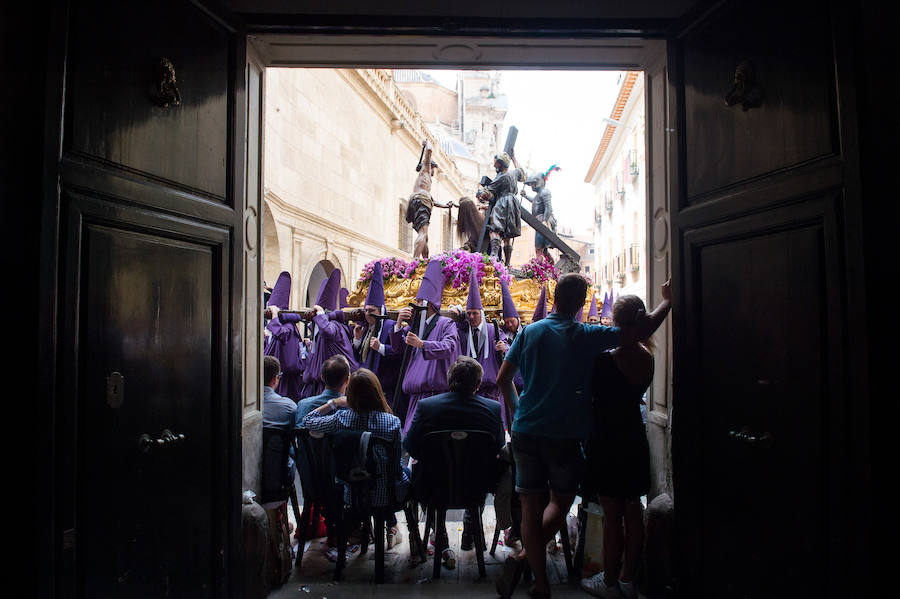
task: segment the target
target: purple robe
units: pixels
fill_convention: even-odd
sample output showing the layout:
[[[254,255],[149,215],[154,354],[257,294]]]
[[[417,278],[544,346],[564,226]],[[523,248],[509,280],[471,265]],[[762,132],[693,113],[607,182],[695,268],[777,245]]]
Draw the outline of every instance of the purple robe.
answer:
[[[486,339],[478,339],[481,344],[481,348],[475,348],[477,356],[470,356],[477,360],[483,369],[483,374],[481,384],[476,392],[477,395],[500,402],[502,402],[502,396],[497,383],[497,376],[502,362],[498,357],[495,348],[495,326],[491,323],[484,323],[483,331]],[[458,340],[461,355],[469,355],[468,336],[470,327],[466,319],[457,323]],[[505,429],[507,426],[505,410],[501,407],[501,415]],[[485,357],[483,344],[487,344],[487,357]],[[502,332],[499,340],[503,340]]]
[[[394,350],[391,341],[391,335],[396,322],[390,319],[384,319],[378,337],[379,341],[384,347],[385,352],[384,356],[374,350],[369,349],[365,360],[362,359],[363,349],[362,345],[354,350],[356,359],[360,368],[366,368],[374,372],[378,378],[387,401],[393,411],[394,407],[392,402],[403,354]],[[337,311],[334,318],[340,322],[344,322],[345,313]],[[364,325],[363,342],[368,331],[367,320]]]
[[[445,392],[449,389],[447,375],[449,368],[455,361],[459,354],[458,336],[454,320],[436,314],[437,322],[429,334],[423,339],[424,345],[423,349],[410,348],[411,354],[402,387],[403,392],[409,395],[409,404],[403,430],[404,436],[412,422],[418,400]],[[398,351],[406,347],[404,337],[410,330],[408,326],[396,332],[391,328],[391,346]]]
[[[275,390],[279,395],[290,398],[298,403],[303,397],[303,385],[302,380],[305,365],[301,359],[300,354],[301,335],[296,326],[290,322],[280,322],[278,318],[273,318],[265,327],[271,334],[263,355],[275,356],[281,364],[282,376],[278,386]]]
[[[321,369],[324,361],[335,355],[342,354],[349,360],[351,373],[359,368],[353,351],[351,337],[348,327],[338,320],[335,312],[325,312],[314,317],[312,321],[318,332],[317,332],[305,365],[303,376],[304,385],[303,390],[304,397],[308,397],[321,394],[324,389],[324,384],[321,379]],[[300,322],[299,314],[285,314],[283,319],[290,322]]]
[[[500,335],[500,339],[505,342],[508,347],[511,347],[515,337],[520,331],[509,332],[504,328],[501,327]],[[518,393],[521,394],[524,387],[524,381],[520,368],[515,375],[513,381]]]

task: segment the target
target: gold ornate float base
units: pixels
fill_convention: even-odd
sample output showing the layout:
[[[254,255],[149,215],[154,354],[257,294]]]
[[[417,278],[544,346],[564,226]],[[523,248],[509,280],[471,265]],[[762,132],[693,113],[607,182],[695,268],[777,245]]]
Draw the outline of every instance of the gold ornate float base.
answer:
[[[389,310],[399,310],[415,300],[425,271],[425,265],[417,267],[412,279],[402,279],[393,277],[385,281],[384,288],[386,305]],[[523,322],[530,322],[541,292],[541,283],[531,279],[514,279],[509,285],[510,293]],[[502,303],[500,282],[492,266],[486,266],[480,290],[482,302],[486,313],[500,313]],[[457,304],[465,306],[468,294],[468,284],[454,290],[450,284],[444,286],[442,297],[442,309]],[[364,303],[369,284],[360,280],[346,298],[351,307],[361,307]],[[548,283],[548,313],[552,302],[552,295],[556,283],[551,279]]]

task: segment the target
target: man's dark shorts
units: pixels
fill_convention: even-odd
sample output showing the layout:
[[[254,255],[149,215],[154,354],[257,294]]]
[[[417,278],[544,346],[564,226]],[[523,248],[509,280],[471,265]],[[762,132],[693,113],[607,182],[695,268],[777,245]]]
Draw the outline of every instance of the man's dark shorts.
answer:
[[[516,491],[520,493],[546,492],[548,488],[559,494],[575,494],[583,477],[585,460],[580,439],[564,439],[512,432],[512,445],[516,468]]]
[[[415,231],[419,231],[422,227],[430,224],[433,203],[430,197],[418,193],[410,196],[407,207],[406,216],[406,221],[410,223]]]

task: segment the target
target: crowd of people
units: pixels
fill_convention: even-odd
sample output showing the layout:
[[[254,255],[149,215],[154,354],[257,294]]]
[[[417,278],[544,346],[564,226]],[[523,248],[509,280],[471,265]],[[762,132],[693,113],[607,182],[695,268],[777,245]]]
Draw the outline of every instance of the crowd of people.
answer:
[[[265,352],[264,426],[291,427],[330,434],[340,430],[364,430],[388,443],[389,452],[379,445],[378,462],[397,484],[393,490],[378,482],[373,495],[374,505],[399,505],[416,479],[416,463],[424,435],[433,431],[458,429],[486,431],[496,442],[491,460],[511,451],[515,466],[515,492],[521,505],[520,520],[512,527],[521,533],[522,550],[507,559],[496,587],[500,596],[509,598],[526,568],[533,573],[532,597],[549,597],[545,547],[563,523],[577,494],[600,501],[607,518],[604,537],[605,571],[582,581],[582,589],[601,597],[635,596],[633,578],[643,536],[640,496],[649,492],[649,455],[641,415],[642,397],[653,377],[652,335],[669,311],[669,284],[662,286],[662,303],[649,314],[637,296],[621,296],[611,308],[612,327],[602,324],[593,298],[586,323],[580,322],[589,286],[578,273],[560,276],[553,295],[553,310],[548,314],[545,287],[530,324],[523,327],[505,282],[501,282],[503,321],[487,322],[474,272],[471,278],[466,306],[451,306],[442,316],[441,305],[444,278],[439,261],[428,263],[413,306],[400,310],[396,320],[387,317],[381,266],[376,263],[363,309],[339,310],[340,271],[334,270],[320,288],[316,304],[308,313],[286,312],[291,277],[283,272],[270,297]],[[461,550],[472,549],[474,514],[466,513]],[[395,516],[386,520],[388,548],[402,541]],[[455,552],[448,547],[440,557],[446,568],[455,566]],[[604,318],[611,307],[603,305]]]

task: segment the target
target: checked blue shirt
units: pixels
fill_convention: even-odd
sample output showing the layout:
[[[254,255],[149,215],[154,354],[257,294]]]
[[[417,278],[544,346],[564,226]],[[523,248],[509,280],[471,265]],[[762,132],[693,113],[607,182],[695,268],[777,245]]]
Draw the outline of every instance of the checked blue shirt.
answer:
[[[404,498],[409,484],[408,474],[401,468],[401,431],[399,418],[385,412],[373,412],[363,415],[351,409],[342,409],[327,415],[324,415],[315,411],[309,412],[302,420],[303,427],[311,431],[317,431],[327,434],[342,430],[367,430],[374,436],[392,443],[395,448],[393,455],[388,455],[384,447],[376,446],[374,451],[380,474],[387,472],[386,468],[396,468],[397,487],[395,491],[396,501],[390,501],[384,476],[378,476],[372,496],[372,505],[376,507],[388,506]]]

